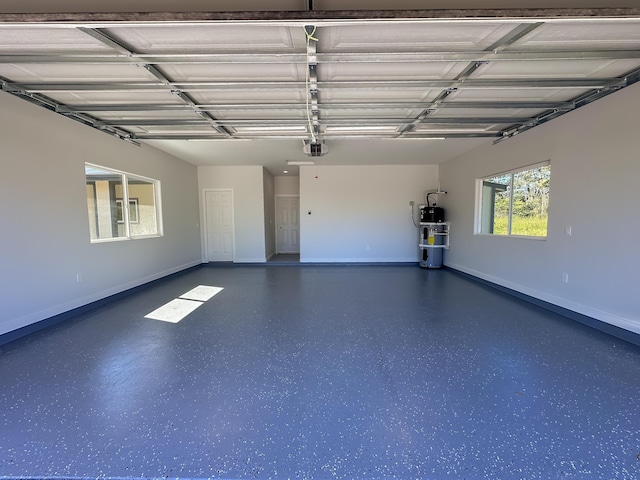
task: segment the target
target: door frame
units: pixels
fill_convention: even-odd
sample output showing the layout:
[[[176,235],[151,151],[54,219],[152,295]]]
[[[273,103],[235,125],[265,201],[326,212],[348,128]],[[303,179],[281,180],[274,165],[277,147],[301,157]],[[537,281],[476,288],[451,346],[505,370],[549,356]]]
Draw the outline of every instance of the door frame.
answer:
[[[280,253],[278,249],[278,232],[279,228],[278,211],[278,198],[298,198],[298,207],[300,204],[300,194],[275,194],[275,208],[276,212],[275,231],[275,247],[276,255]],[[299,241],[301,240],[300,221],[301,217],[300,213],[300,209],[298,208],[298,217],[299,232],[298,237]],[[299,248],[299,254],[301,249]]]
[[[203,263],[210,263],[209,256],[209,227],[207,221],[207,192],[231,192],[231,223],[233,235],[232,242],[232,262],[235,263],[236,253],[235,217],[234,200],[234,192],[233,188],[206,188],[202,190],[203,220]]]

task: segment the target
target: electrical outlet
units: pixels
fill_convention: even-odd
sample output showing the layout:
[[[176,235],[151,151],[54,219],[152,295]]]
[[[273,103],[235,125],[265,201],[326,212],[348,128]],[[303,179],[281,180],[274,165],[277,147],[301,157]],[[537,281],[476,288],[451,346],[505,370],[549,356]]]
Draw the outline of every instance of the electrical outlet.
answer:
[[[77,273],[76,276],[76,280],[77,282],[81,282],[83,281],[83,277],[82,273]]]
[[[572,234],[572,226],[566,226],[565,229],[565,235],[567,236],[571,236]]]
[[[568,273],[563,273],[562,276],[562,282],[564,283],[568,283],[569,281],[569,277]]]

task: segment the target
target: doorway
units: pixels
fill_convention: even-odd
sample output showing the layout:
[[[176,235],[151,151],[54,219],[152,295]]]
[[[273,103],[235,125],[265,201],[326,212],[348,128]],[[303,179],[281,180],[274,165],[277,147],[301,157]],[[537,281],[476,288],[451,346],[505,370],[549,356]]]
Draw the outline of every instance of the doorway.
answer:
[[[231,262],[234,258],[234,236],[233,213],[233,189],[212,189],[204,191],[205,214],[206,258],[208,262]]]
[[[300,255],[300,216],[299,207],[300,201],[299,196],[276,196],[276,251],[277,255]]]

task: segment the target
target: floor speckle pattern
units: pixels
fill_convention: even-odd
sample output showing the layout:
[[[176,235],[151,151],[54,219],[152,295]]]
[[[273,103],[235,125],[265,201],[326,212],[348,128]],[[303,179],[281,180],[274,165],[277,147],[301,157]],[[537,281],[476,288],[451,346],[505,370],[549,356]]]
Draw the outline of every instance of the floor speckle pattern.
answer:
[[[503,479],[640,479],[640,348],[548,312],[444,270],[424,270],[414,266],[204,266],[59,325],[0,347],[0,478],[90,478]],[[177,325],[143,318],[146,314],[199,284],[224,289]]]

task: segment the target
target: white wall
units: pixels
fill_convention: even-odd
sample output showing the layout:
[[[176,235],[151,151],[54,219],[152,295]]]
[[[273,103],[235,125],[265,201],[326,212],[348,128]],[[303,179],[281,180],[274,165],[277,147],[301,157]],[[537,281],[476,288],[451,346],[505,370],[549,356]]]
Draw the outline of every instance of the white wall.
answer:
[[[300,167],[301,237],[301,262],[418,262],[418,231],[411,221],[409,202],[415,201],[417,219],[417,204],[424,204],[424,193],[438,186],[438,165],[412,166],[336,166]]]
[[[637,295],[640,282],[640,218],[637,195],[640,179],[640,136],[638,132],[637,112],[640,108],[640,84],[636,84],[589,105],[504,142],[479,148],[439,167],[442,188],[450,191],[444,200],[448,217],[451,221],[451,250],[444,256],[446,265],[546,301],[636,332],[640,334],[640,302]],[[475,180],[495,173],[551,159],[551,185],[548,236],[546,241],[473,235]],[[563,272],[569,275],[569,283],[561,282]],[[565,235],[566,226],[572,226],[572,236]]]
[[[278,195],[297,196],[300,192],[300,181],[299,176],[274,176],[275,184],[275,194]]]
[[[0,175],[0,213],[3,220],[0,238],[0,267],[3,283],[0,293],[0,334],[19,328],[177,271],[200,263],[200,250],[196,168],[150,147],[138,147],[79,124],[5,93],[0,93],[0,149],[2,171]],[[164,229],[164,237],[95,244],[90,243],[84,167],[85,161],[161,180]],[[82,282],[77,282],[77,274],[82,274]]]
[[[239,263],[265,262],[265,220],[263,166],[237,166],[231,167],[209,166],[200,166],[198,170],[198,178],[200,197],[200,209],[203,213],[203,191],[207,189],[228,188],[233,190],[234,206],[234,262]],[[202,218],[203,226],[202,235],[202,242],[204,246],[204,218]],[[205,256],[203,251],[202,256],[204,262]]]

